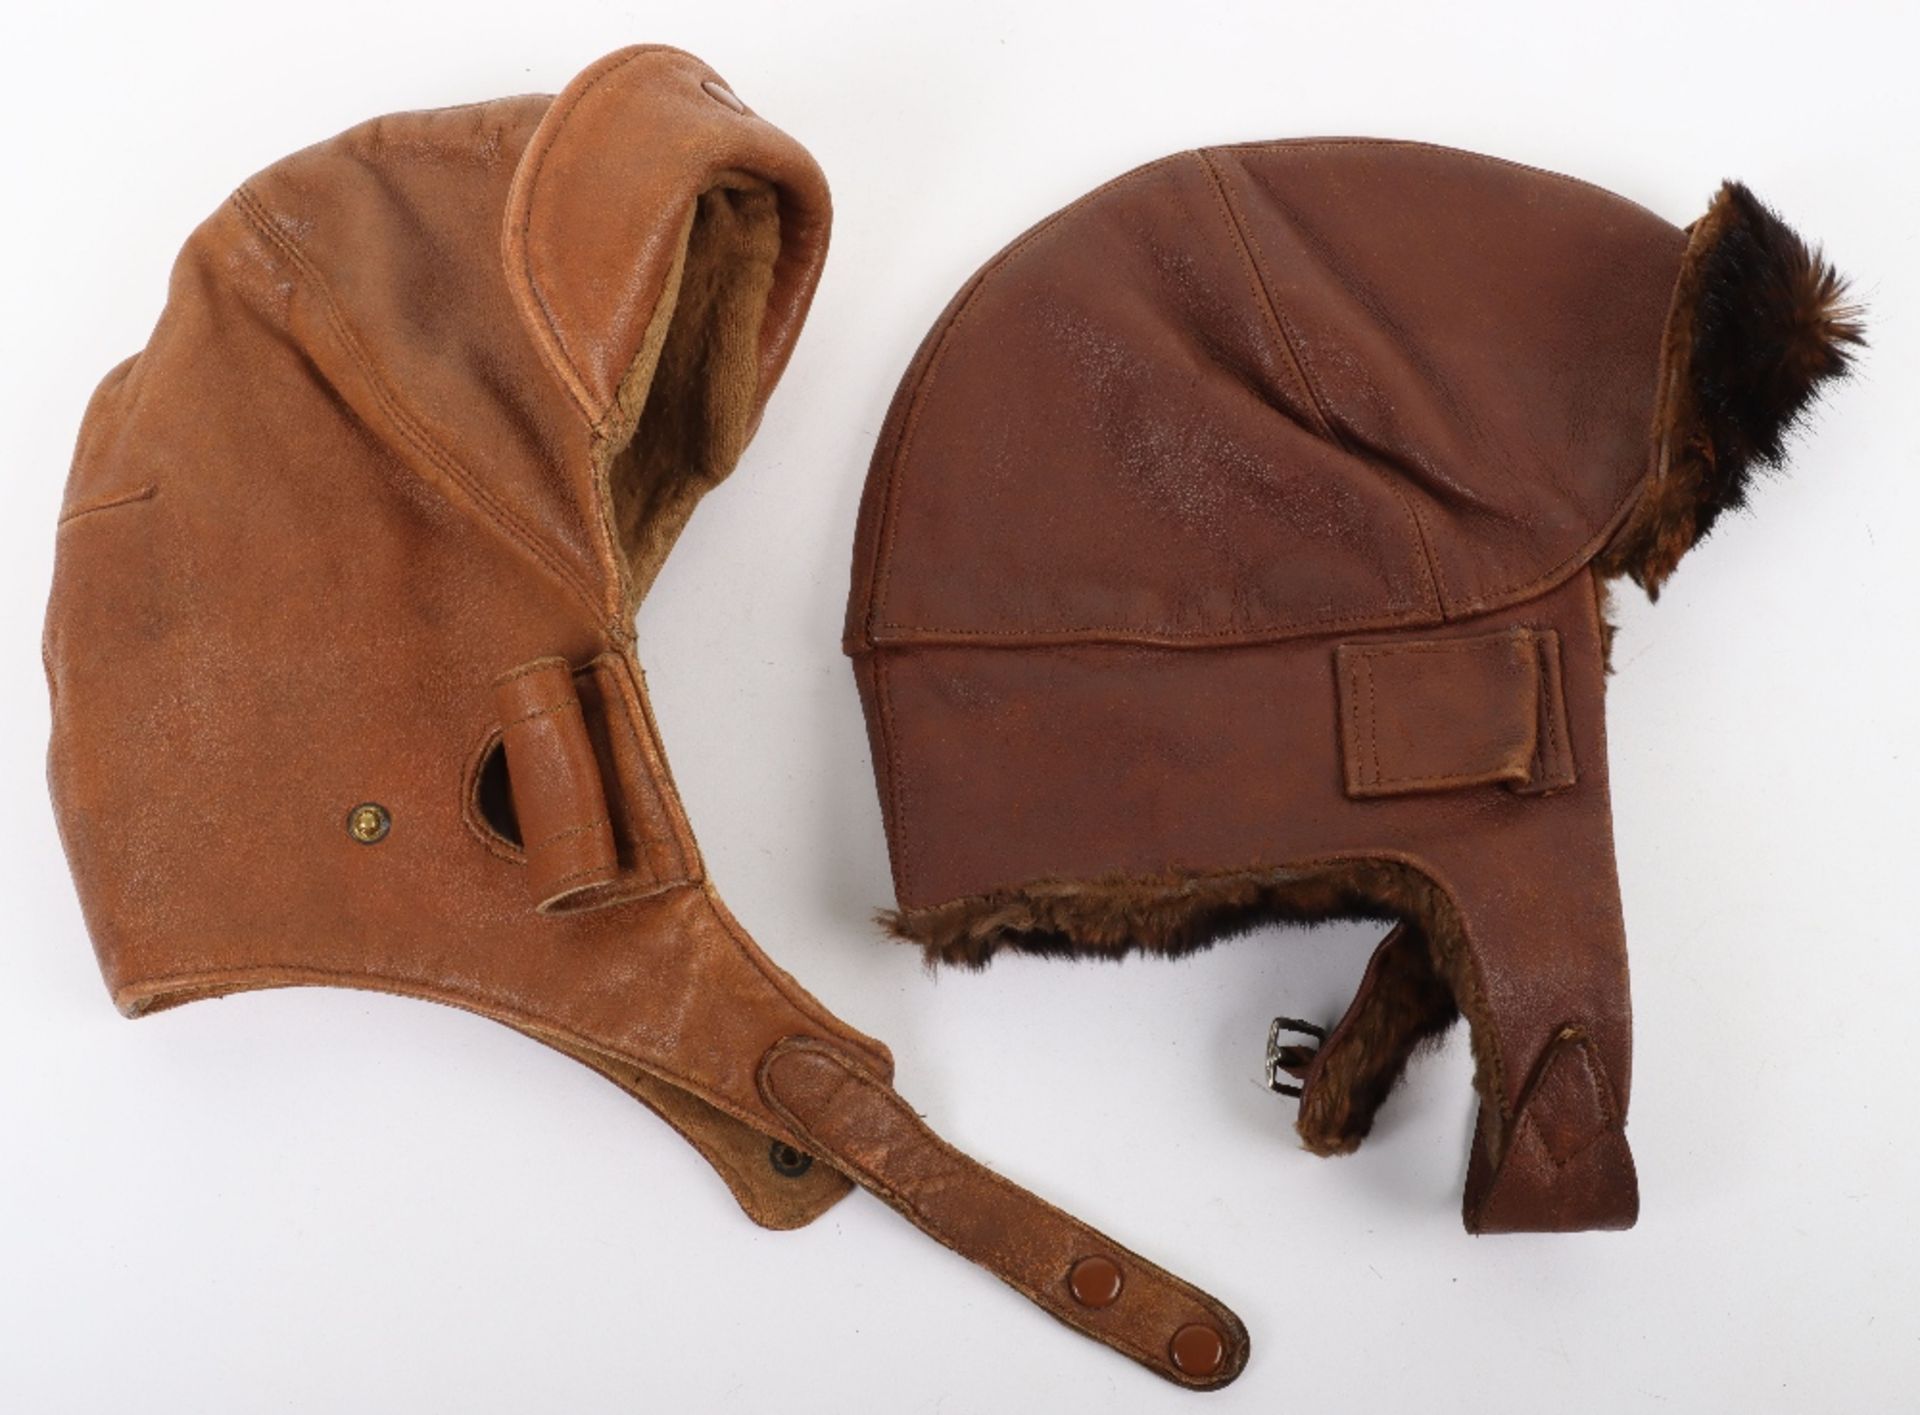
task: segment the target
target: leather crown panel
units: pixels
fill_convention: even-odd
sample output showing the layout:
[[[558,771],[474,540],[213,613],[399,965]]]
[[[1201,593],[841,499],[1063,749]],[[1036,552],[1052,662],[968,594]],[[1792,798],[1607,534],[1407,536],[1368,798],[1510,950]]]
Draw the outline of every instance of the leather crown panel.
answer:
[[[897,396],[864,509],[848,646],[973,640],[1231,642],[1440,621],[1526,599],[1573,573],[1611,529],[1648,466],[1647,428],[1664,320],[1686,234],[1632,203],[1581,182],[1466,153],[1407,143],[1322,139],[1180,153],[1116,179],[1014,241],[953,299]]]

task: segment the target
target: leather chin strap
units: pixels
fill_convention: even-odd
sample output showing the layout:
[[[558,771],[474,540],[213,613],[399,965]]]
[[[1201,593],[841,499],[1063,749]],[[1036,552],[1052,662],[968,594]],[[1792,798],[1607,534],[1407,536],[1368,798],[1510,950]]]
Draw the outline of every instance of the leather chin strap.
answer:
[[[1462,1217],[1473,1233],[1627,1228],[1638,1216],[1638,1186],[1624,1130],[1632,1051],[1628,974],[1599,721],[1601,666],[1590,623],[1566,617],[1559,628],[1519,624],[1477,635],[1341,644],[1335,650],[1345,790],[1361,808],[1389,813],[1380,829],[1413,840],[1417,854],[1372,857],[1396,880],[1398,925],[1375,950],[1352,1006],[1317,1049],[1271,1045],[1273,1067],[1300,1079],[1298,1129],[1308,1148],[1327,1155],[1355,1149],[1414,1052],[1464,1013],[1470,1026],[1481,1103],[1468,1169]],[[1438,819],[1419,815],[1421,801],[1475,792],[1483,808]],[[1588,712],[1585,767],[1576,761],[1569,681],[1575,701]],[[1577,634],[1573,679],[1563,668],[1562,629]]]
[[[1463,1221],[1473,1234],[1629,1229],[1639,1213],[1637,1177],[1626,1138],[1623,1108],[1595,1039],[1577,1020],[1548,1028],[1512,1106],[1506,1107],[1488,1075],[1489,1022],[1475,1023],[1476,1086],[1481,1095],[1463,1203]],[[1316,1046],[1278,1044],[1286,1029],[1314,1036],[1320,1030],[1288,1018],[1277,1019],[1269,1045],[1270,1076],[1283,1072],[1299,1081],[1297,1089],[1275,1084],[1274,1089],[1300,1096],[1296,1128],[1309,1150],[1328,1155],[1352,1152],[1370,1131],[1377,1111],[1419,1048],[1443,1034],[1461,1014],[1420,925],[1402,922],[1376,947],[1350,1008]]]
[[[665,782],[636,673],[605,657],[576,670],[558,658],[538,660],[500,678],[494,692],[534,911],[554,918],[616,910],[631,933],[615,975],[589,944],[544,983],[537,1016],[481,1009],[594,1068],[660,1115],[713,1164],[749,1216],[771,1229],[808,1224],[857,1185],[870,1191],[938,1242],[985,1268],[1054,1317],[1180,1385],[1204,1391],[1229,1384],[1245,1366],[1250,1344],[1244,1325],[1226,1306],[942,1142],[891,1086],[892,1059],[884,1046],[838,1021],[764,956],[702,878],[649,878],[633,842],[620,839],[634,777],[612,754],[605,722],[624,713],[636,725],[645,778]]]

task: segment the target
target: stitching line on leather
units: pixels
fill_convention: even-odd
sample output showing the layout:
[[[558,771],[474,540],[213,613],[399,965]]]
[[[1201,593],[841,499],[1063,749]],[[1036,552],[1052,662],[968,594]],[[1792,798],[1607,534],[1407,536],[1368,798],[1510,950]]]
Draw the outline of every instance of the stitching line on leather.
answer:
[[[1285,359],[1285,363],[1321,435],[1345,448],[1328,417],[1321,398],[1307,375],[1292,334],[1283,324],[1273,297],[1254,260],[1247,235],[1233,207],[1212,157],[1202,149],[1194,154],[1209,180],[1221,217],[1247,275],[1249,285],[1256,297]]]
[[[335,986],[439,1002],[504,1024],[535,1038],[562,1037],[584,1048],[617,1058],[684,1091],[751,1129],[760,1130],[760,1122],[716,1087],[661,1063],[657,1057],[642,1057],[614,1050],[581,1034],[522,1011],[496,1006],[478,996],[465,994],[453,988],[367,971],[269,963],[234,969],[195,970],[146,978],[138,989],[147,998],[233,979],[247,980],[247,990],[295,986]],[[701,883],[674,884],[648,897],[657,899],[680,890],[706,894]]]
[[[637,773],[667,819],[673,854],[660,869],[661,860],[652,857],[653,835],[639,831],[649,849],[648,863],[658,876],[704,883],[704,864],[685,818],[644,693],[629,678],[629,673],[640,674],[637,658],[628,653],[602,653],[585,667],[602,681],[601,692],[605,693],[604,678],[613,676],[615,690],[626,710],[619,715],[637,759]],[[636,717],[646,728],[650,739],[645,741],[635,723]]]
[[[570,708],[583,711],[577,696],[532,710],[503,724],[501,730],[505,731],[540,718],[564,711]]]
[[[904,770],[893,713],[889,664],[884,656],[877,656],[874,663],[874,674],[887,762],[890,803],[894,832],[901,843],[895,881],[896,897],[903,899],[911,897],[910,884],[914,874],[915,841],[904,814],[905,789]]]
[[[234,192],[231,201],[248,225],[296,267],[320,301],[327,320],[349,357],[365,379],[378,404],[413,448],[456,482],[495,525],[586,603],[597,623],[603,611],[588,587],[536,536],[466,468],[440,446],[397,398],[353,331],[326,281],[298,247],[272,224],[265,209],[244,184]]]
[[[898,490],[909,460],[922,409],[937,377],[952,337],[961,326],[991,277],[1061,220],[1094,199],[1145,178],[1149,174],[1187,154],[1175,154],[1147,164],[1098,187],[1028,230],[974,275],[971,286],[937,334],[938,342],[922,378],[914,391],[894,456],[889,465],[885,522],[872,615],[876,620],[890,587],[894,545],[897,528]],[[904,628],[909,627],[892,621],[876,622],[869,627]]]
[[[1123,1255],[1127,1262],[1186,1298],[1238,1339],[1235,1350],[1245,1350],[1245,1331],[1226,1309],[1194,1287],[955,1148],[933,1131],[892,1088],[863,1072],[828,1047],[803,1039],[788,1045],[788,1052],[807,1051],[824,1058],[839,1071],[843,1083],[878,1095],[880,1103],[920,1141],[966,1173],[975,1174],[1011,1197],[1019,1206],[1035,1208],[1089,1242],[1089,1248]],[[819,1152],[857,1168],[863,1185],[903,1210],[914,1214],[943,1245],[985,1266],[1004,1282],[1053,1315],[1095,1339],[1125,1351],[1154,1370],[1169,1373],[1184,1384],[1202,1384],[1172,1365],[1162,1348],[1141,1345],[1121,1330],[1091,1325],[1085,1315],[1067,1306],[1051,1293],[1035,1289],[1005,1266],[962,1248],[948,1236],[948,1230],[891,1183],[873,1165],[853,1158],[844,1150],[828,1144],[779,1097],[777,1087],[762,1086],[770,1105],[794,1128],[818,1146]],[[764,1073],[780,1059],[775,1054],[762,1064]]]
[[[668,50],[667,46],[650,45],[638,47],[568,96],[565,107],[548,113],[541,124],[553,123],[552,134],[533,157],[533,165],[528,176],[527,195],[520,227],[522,277],[540,310],[554,353],[564,366],[562,382],[591,427],[597,427],[604,410],[598,413],[589,405],[584,377],[563,344],[551,309],[544,293],[534,278],[532,256],[529,239],[535,197],[547,156],[558,139],[561,128],[586,96],[629,64],[645,56]]]
[[[920,419],[952,339],[993,276],[1058,223],[1092,201],[1144,179],[1161,168],[1201,153],[1192,150],[1167,156],[1130,171],[1097,188],[1040,222],[989,262],[973,278],[969,287],[937,333],[937,344],[920,381],[913,391],[896,450],[888,465],[884,529],[877,554],[876,584],[868,616],[869,639],[879,630],[898,630],[910,633],[984,637],[1006,635],[1005,629],[928,628],[879,617],[888,600],[898,523],[899,487],[904,481]],[[1305,629],[1330,630],[1406,623],[1405,610],[1383,616],[1326,614],[1282,621],[1247,633],[1251,636]],[[1045,631],[1054,634],[1125,633],[1103,625],[1084,625]],[[1176,645],[1196,641],[1194,636],[1167,635],[1166,642]],[[1436,604],[1432,608],[1444,618],[1444,611]],[[1415,520],[1416,539],[1421,535]]]
[[[878,618],[890,575],[896,519],[897,487],[909,448],[912,431],[948,337],[988,279],[1032,239],[1083,204],[1187,154],[1181,152],[1117,177],[1046,219],[976,274],[972,289],[939,334],[941,345],[912,396],[914,402],[897,451],[888,468],[884,535],[878,552],[877,586],[868,615],[868,633],[887,628],[913,634],[1017,637],[1004,630],[927,628]],[[1552,588],[1607,543],[1656,476],[1651,464],[1617,500],[1600,531],[1529,581],[1488,590],[1452,609],[1455,620],[1505,607]],[[1567,174],[1438,144],[1382,139],[1291,140],[1227,145],[1222,151],[1307,151],[1359,147],[1433,151],[1543,176],[1662,221],[1663,217],[1640,204]],[[1107,634],[1122,642],[1161,642],[1170,647],[1207,647],[1219,643],[1256,643],[1266,636],[1292,637],[1293,631],[1310,628],[1340,629],[1368,623],[1383,626],[1405,623],[1405,618],[1379,617],[1341,621],[1289,620],[1233,636],[1151,635],[1099,625],[1043,631],[1052,634]]]
[[[1340,433],[1331,416],[1328,405],[1312,375],[1304,344],[1282,308],[1273,298],[1262,270],[1266,263],[1250,225],[1241,220],[1225,182],[1207,153],[1202,154],[1250,257],[1263,299],[1281,333],[1288,352],[1299,368],[1302,382],[1331,442],[1364,465],[1373,466],[1371,459],[1359,455]],[[1413,528],[1417,549],[1427,574],[1427,590],[1432,605],[1444,620],[1447,615],[1445,586],[1422,519],[1416,506],[1389,470],[1383,479]]]
[[[609,827],[611,823],[609,816],[602,816],[594,820],[561,829],[529,844],[527,848],[531,850],[540,849],[570,838]]]
[[[1387,775],[1382,770],[1379,759],[1377,723],[1378,694],[1372,667],[1376,660],[1431,654],[1467,654],[1477,658],[1512,643],[1517,636],[1512,630],[1495,634],[1440,640],[1432,642],[1371,647],[1342,645],[1339,652],[1365,670],[1366,729],[1364,741],[1371,764],[1371,776],[1362,771],[1361,786],[1405,789],[1480,785],[1503,781],[1525,784],[1532,775],[1515,779],[1509,771],[1452,773],[1422,776]],[[1356,668],[1348,666],[1347,678],[1356,700],[1361,696]],[[1544,669],[1536,667],[1536,699],[1546,692]],[[1530,649],[1538,644],[1541,631],[1521,630],[1518,636],[1526,638]],[[1536,713],[1543,711],[1536,700]],[[1548,733],[1552,731],[1549,711]]]

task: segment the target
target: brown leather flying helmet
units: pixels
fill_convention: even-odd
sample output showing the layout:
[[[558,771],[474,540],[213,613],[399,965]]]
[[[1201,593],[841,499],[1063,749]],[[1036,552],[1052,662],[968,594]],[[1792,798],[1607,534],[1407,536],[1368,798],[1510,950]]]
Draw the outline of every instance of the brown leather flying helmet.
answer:
[[[798,334],[826,251],[830,205],[821,172],[794,141],[750,112],[704,64],[670,49],[638,48],[608,56],[554,98],[530,97],[378,119],[277,163],[245,184],[186,244],[150,344],[107,376],[88,409],[67,490],[44,647],[53,700],[50,785],[88,926],[115,1002],[130,1016],[253,988],[325,983],[401,993],[472,1009],[577,1058],[656,1111],[708,1158],[753,1220],[776,1229],[808,1224],[858,1183],[1070,1325],[1187,1387],[1224,1386],[1245,1364],[1248,1338],[1231,1311],[940,1142],[892,1088],[889,1051],[836,1019],[761,953],[714,893],[666,768],[634,648],[633,614],[698,498],[738,460]]]
[[[1629,978],[1611,831],[1603,705],[1608,653],[1606,582],[1628,575],[1652,594],[1765,465],[1822,380],[1843,372],[1861,331],[1832,269],[1742,186],[1728,183],[1687,230],[1594,186],[1504,161],[1407,142],[1293,141],[1183,153],[1128,173],[1034,227],[989,263],[951,302],[906,374],[878,444],[860,516],[847,633],[869,724],[899,906],[891,926],[940,961],[979,965],[1003,948],[1111,957],[1134,949],[1176,955],[1258,922],[1354,916],[1393,921],[1345,1018],[1315,1045],[1270,1046],[1270,1067],[1298,1081],[1300,1137],[1322,1155],[1353,1150],[1418,1044],[1467,1016],[1480,1101],[1463,1214],[1474,1232],[1624,1228],[1637,1217],[1637,1182],[1624,1131],[1630,1083]]]

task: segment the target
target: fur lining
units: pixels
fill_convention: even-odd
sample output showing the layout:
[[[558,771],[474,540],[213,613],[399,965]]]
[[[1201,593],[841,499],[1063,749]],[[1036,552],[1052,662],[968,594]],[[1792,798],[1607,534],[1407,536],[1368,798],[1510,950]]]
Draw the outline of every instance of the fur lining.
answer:
[[[1404,921],[1379,946],[1348,1012],[1304,1069],[1296,1128],[1307,1150],[1325,1156],[1351,1153],[1370,1132],[1377,1111],[1421,1047],[1443,1036],[1460,1015],[1451,989],[1435,967],[1432,952],[1419,925]]]
[[[1848,302],[1845,280],[1741,183],[1724,183],[1706,215],[1691,228],[1664,336],[1654,430],[1656,460],[1645,492],[1596,563],[1604,575],[1629,575],[1654,598],[1683,555],[1709,532],[1724,511],[1744,506],[1753,474],[1782,464],[1787,438],[1812,403],[1822,383],[1848,373],[1852,348],[1865,344],[1860,308]]]
[[[1359,998],[1310,1070],[1296,1126],[1306,1147],[1318,1154],[1347,1154],[1368,1134],[1375,1113],[1422,1042],[1446,1030],[1458,1011],[1470,1020],[1477,1090],[1496,1146],[1504,1115],[1501,1061],[1459,914],[1451,899],[1421,872],[1397,860],[1342,860],[1308,869],[1106,878],[1089,882],[1050,880],[919,909],[882,912],[880,919],[894,934],[922,945],[930,962],[981,968],[1000,950],[1118,960],[1132,952],[1178,957],[1267,923],[1319,923],[1342,919],[1402,921],[1405,945],[1378,959]]]

